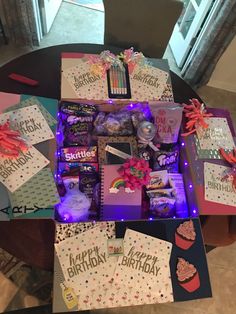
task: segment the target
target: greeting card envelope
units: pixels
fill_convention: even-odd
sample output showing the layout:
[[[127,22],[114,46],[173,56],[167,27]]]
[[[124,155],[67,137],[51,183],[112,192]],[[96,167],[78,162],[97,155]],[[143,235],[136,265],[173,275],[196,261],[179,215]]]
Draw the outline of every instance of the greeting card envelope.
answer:
[[[55,205],[60,202],[60,197],[59,197],[54,179],[51,169],[46,167],[39,172],[13,193],[9,193],[10,200],[12,211],[12,218],[22,218],[49,217],[53,217],[54,209]]]
[[[101,186],[101,213],[102,219],[107,220],[121,219],[125,217],[128,219],[137,219],[141,218],[141,190],[130,191],[124,187],[124,182],[120,176],[118,172],[120,165],[102,165],[101,175],[102,179]]]
[[[70,241],[79,235],[84,235],[84,240],[89,248],[94,238],[92,233],[89,238],[85,235],[90,231],[98,229],[101,233],[105,232],[108,239],[109,237],[107,251],[109,255],[110,243],[122,243],[122,239],[125,239],[124,246],[124,255],[119,255],[114,262],[116,269],[112,268],[114,272],[114,279],[107,283],[103,283],[98,289],[97,282],[101,277],[91,277],[89,273],[87,278],[84,283],[85,293],[77,294],[71,286],[64,276],[61,266],[61,261],[55,253],[54,268],[53,313],[61,312],[80,311],[95,309],[170,302],[180,301],[184,301],[211,296],[211,290],[204,247],[199,220],[196,218],[193,219],[167,219],[148,221],[139,220],[137,221],[122,221],[96,222],[61,224],[56,224],[56,236],[55,241],[56,245],[61,245],[61,251],[66,240]],[[179,260],[186,261],[187,268],[193,269],[196,275],[190,278],[185,287],[178,279],[177,273],[177,267]],[[158,263],[157,259],[161,262],[159,266],[158,277],[152,273],[151,260],[156,267]],[[77,248],[72,245],[70,251],[66,253],[68,260],[71,253],[76,254]],[[160,284],[159,288],[155,289],[146,289],[144,284],[152,285],[156,287]],[[126,243],[130,245],[130,258],[126,253]],[[190,231],[194,238],[190,241],[181,236],[190,236]],[[137,279],[136,266],[139,267],[140,276]],[[115,271],[120,269],[123,266],[123,271],[115,275]],[[92,283],[88,291],[85,286],[90,283],[92,278]],[[184,265],[182,270],[184,275],[187,270]],[[121,266],[120,260],[125,260]],[[139,284],[142,289],[137,289]],[[103,271],[99,271],[102,277]],[[190,286],[191,292],[187,290]],[[158,283],[160,278],[162,282]],[[169,273],[168,278],[165,276]],[[120,277],[126,275],[124,278]],[[127,284],[129,282],[133,284]]]
[[[148,293],[148,292],[161,290],[164,295],[171,300],[173,294],[172,287],[172,283],[170,279],[170,270],[169,263],[171,254],[172,244],[168,242],[130,229],[126,229],[124,240],[124,255],[119,257],[118,263],[115,272],[114,282],[120,284],[126,285],[127,287]]]
[[[75,100],[97,102],[107,102],[109,98],[108,95],[108,88],[106,75],[103,79],[91,71],[91,66],[88,62],[88,57],[97,55],[78,53],[62,53],[61,70],[61,99],[66,100]],[[130,74],[131,94],[131,101],[166,100],[173,98],[171,83],[169,77],[168,65],[166,68],[166,59],[156,63],[152,61],[156,59],[150,59],[149,66],[140,68],[138,66],[132,74]],[[127,100],[113,99],[113,101],[122,102],[127,102]]]
[[[187,198],[189,205],[190,211],[194,215],[198,214],[203,215],[236,215],[236,206],[222,203],[216,202],[216,198],[211,200],[205,198],[205,183],[204,185],[205,169],[204,164],[205,162],[224,167],[229,167],[228,163],[222,159],[214,158],[215,155],[209,156],[204,158],[200,158],[197,152],[197,148],[195,140],[195,135],[191,135],[182,138],[181,155],[181,170],[184,174],[185,185],[191,188],[186,189]],[[226,119],[229,127],[232,138],[235,140],[236,136],[232,121],[230,114],[227,110],[222,109],[208,108],[208,112],[212,113],[215,118],[222,118]],[[219,190],[218,196],[222,199],[224,192]]]
[[[26,107],[5,113],[0,115],[0,124],[4,124],[5,122],[9,120],[12,129],[19,131],[21,135],[26,141],[28,143],[32,145],[54,138],[54,135],[46,121],[43,116],[38,106],[33,104],[32,106]]]

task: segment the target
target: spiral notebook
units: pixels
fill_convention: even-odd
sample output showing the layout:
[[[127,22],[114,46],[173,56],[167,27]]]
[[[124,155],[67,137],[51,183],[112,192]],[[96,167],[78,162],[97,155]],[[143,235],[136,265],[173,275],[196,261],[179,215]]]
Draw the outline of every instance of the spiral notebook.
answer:
[[[101,218],[105,220],[136,219],[141,219],[141,190],[132,191],[124,187],[124,182],[120,176],[118,172],[120,165],[103,165],[101,171]]]

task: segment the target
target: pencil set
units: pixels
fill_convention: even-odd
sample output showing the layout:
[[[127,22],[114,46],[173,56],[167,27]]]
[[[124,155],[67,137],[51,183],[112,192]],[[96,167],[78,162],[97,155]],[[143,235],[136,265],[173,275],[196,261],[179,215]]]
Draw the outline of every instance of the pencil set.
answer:
[[[128,69],[126,65],[123,65],[123,68],[117,65],[114,66],[110,66],[112,67],[107,71],[108,89],[109,98],[131,98],[130,85],[129,78]]]

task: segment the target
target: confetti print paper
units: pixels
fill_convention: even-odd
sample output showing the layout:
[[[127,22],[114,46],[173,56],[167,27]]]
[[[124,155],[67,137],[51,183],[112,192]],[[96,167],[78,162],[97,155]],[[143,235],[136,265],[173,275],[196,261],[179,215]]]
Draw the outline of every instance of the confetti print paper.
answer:
[[[78,98],[82,99],[93,100],[104,100],[108,98],[107,82],[106,78],[104,79],[94,74],[90,71],[91,65],[84,61],[83,59],[76,60],[77,65],[69,68],[63,71],[63,77],[68,81]],[[70,97],[73,98],[75,97]]]
[[[26,139],[26,141],[32,145],[54,138],[54,135],[46,121],[37,105],[27,107],[23,108],[0,115],[0,124],[4,124],[9,119],[12,129],[18,130],[21,134],[22,137]]]
[[[142,67],[136,66],[134,70],[130,76],[130,82],[131,88],[132,100],[137,101],[153,101],[160,100],[163,93],[166,87],[166,83],[168,78],[168,73],[159,69],[155,67],[148,66],[146,67]]]
[[[89,294],[92,288],[97,288],[110,283],[113,277],[117,260],[117,257],[109,257],[107,251],[107,236],[106,231],[98,227],[95,227],[76,236],[65,240],[55,245],[56,250],[65,279],[68,286],[74,289],[75,293],[79,295]]]
[[[201,150],[216,150],[218,151],[222,146],[222,148],[231,150],[234,146],[234,142],[228,123],[226,118],[216,118],[212,117],[214,118],[209,118],[205,120],[208,125],[209,125],[207,129],[201,128],[197,128],[197,135],[199,142],[199,143]]]
[[[50,126],[53,126],[57,124],[57,122],[51,114],[45,108],[37,98],[33,96],[27,99],[20,102],[20,103],[10,107],[5,110],[4,112],[7,112],[34,105],[37,105],[45,119]],[[51,99],[52,105],[57,106],[56,101],[56,100]]]
[[[26,152],[22,152],[17,158],[13,159],[6,158],[2,157],[0,159],[0,182],[2,182],[4,186],[6,186],[9,191],[13,193],[42,169],[49,164],[49,160],[44,157],[38,150],[31,146]]]
[[[205,196],[205,200],[210,201],[226,205],[235,206],[236,206],[236,192],[233,187],[232,184],[232,180],[228,179],[222,181],[222,178],[227,174],[230,169],[230,168],[218,165],[211,163],[205,162],[204,165],[204,174]]]
[[[60,198],[58,194],[54,179],[50,168],[44,168],[13,193],[9,193],[10,200],[12,208],[16,207],[21,208],[32,208],[31,214],[33,212],[37,213],[39,209],[53,208],[54,205],[60,202]],[[13,210],[13,216],[17,217],[23,214],[21,213],[15,213],[15,215]]]
[[[125,235],[124,242],[124,256],[119,257],[118,264],[115,273],[115,282],[121,285],[125,285],[127,288],[132,289],[132,293],[141,294],[156,291],[158,296],[166,296],[170,301],[172,298],[172,286],[170,276],[170,270],[169,263],[172,246],[172,244],[166,241],[161,240],[127,228]]]

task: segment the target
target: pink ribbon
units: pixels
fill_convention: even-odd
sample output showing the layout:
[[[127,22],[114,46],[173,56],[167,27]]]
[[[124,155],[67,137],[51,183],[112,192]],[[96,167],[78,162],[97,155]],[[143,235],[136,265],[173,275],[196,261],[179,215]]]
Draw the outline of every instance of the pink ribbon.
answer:
[[[143,159],[141,159],[133,157],[134,158],[127,159],[126,161],[121,167],[118,171],[125,183],[125,188],[129,188],[130,190],[141,189],[143,185],[145,185],[149,183],[150,179],[150,175],[149,175],[152,170],[149,167],[149,163]]]
[[[20,132],[18,131],[12,130],[10,127],[10,122],[8,121],[2,125],[0,125],[0,154],[4,157],[14,158],[18,157],[21,151],[23,151],[27,150],[27,146],[25,142],[20,136]]]
[[[208,124],[206,123],[204,119],[213,116],[213,114],[209,113],[207,113],[204,104],[199,102],[199,100],[195,99],[190,99],[190,105],[185,104],[184,108],[184,112],[185,116],[188,120],[186,124],[186,128],[187,132],[180,135],[185,136],[187,136],[193,133],[195,133],[197,128],[199,127],[208,128]]]

